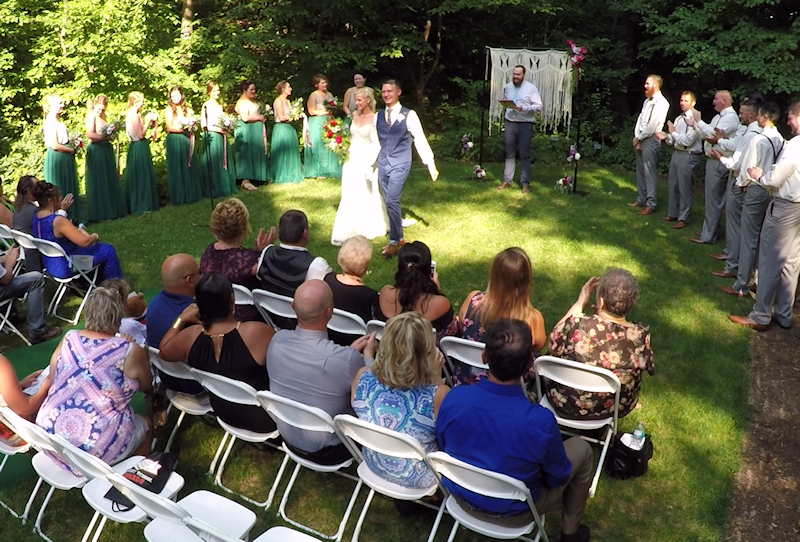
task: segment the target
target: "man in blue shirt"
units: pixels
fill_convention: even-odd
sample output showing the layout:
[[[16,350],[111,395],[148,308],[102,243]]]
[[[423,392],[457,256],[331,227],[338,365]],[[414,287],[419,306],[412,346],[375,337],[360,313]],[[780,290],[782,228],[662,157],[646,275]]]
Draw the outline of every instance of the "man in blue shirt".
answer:
[[[519,381],[533,361],[531,330],[524,322],[517,320],[503,320],[492,325],[486,330],[483,360],[490,367],[487,377],[476,384],[456,387],[445,397],[437,418],[437,438],[440,449],[456,458],[478,467],[505,474],[522,481],[530,488],[538,513],[548,513],[560,500],[562,504],[562,542],[588,542],[591,532],[581,522],[593,473],[593,454],[588,442],[576,437],[563,443],[553,413],[527,400]],[[488,520],[508,525],[521,526],[534,520],[526,502],[486,497],[467,490],[445,479],[444,484],[459,501]]]

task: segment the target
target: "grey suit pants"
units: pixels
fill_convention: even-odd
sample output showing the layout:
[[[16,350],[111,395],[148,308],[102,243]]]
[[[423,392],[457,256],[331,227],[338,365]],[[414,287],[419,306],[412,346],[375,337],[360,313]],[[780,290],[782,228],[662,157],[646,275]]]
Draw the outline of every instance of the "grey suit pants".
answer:
[[[688,222],[693,200],[692,184],[696,169],[700,161],[700,155],[685,151],[675,150],[671,159],[668,180],[668,216],[684,222]]]
[[[700,238],[703,242],[713,244],[717,242],[722,212],[725,206],[726,198],[726,192],[728,185],[729,172],[725,166],[721,164],[718,160],[708,159],[706,163],[705,176],[705,216]]]
[[[725,271],[733,275],[737,275],[739,266],[740,252],[740,235],[744,194],[744,190],[733,181],[731,175],[730,186],[727,195],[725,210],[726,212],[726,226],[725,230],[726,240],[726,247],[725,251],[726,257],[726,264]]]
[[[792,311],[800,270],[800,204],[776,197],[767,209],[759,247],[759,279],[756,302],[749,316],[755,322],[766,325],[773,319],[780,325],[786,327],[791,325]]]
[[[637,203],[655,209],[657,204],[657,170],[660,148],[660,140],[654,136],[641,141],[641,150],[636,150],[636,170],[637,192]]]
[[[737,278],[733,286],[735,290],[748,291],[748,284],[755,268],[756,262],[758,243],[767,208],[771,200],[769,193],[758,184],[749,184],[745,191],[741,217],[741,222]]]

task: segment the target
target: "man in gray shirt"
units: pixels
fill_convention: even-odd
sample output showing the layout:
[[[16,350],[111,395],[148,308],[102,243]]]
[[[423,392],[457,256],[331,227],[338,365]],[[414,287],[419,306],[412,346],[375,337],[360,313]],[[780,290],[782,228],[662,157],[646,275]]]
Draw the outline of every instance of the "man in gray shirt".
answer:
[[[322,409],[332,417],[344,413],[353,414],[350,399],[351,384],[359,369],[372,364],[376,346],[374,333],[360,338],[349,347],[340,346],[328,339],[327,326],[333,314],[333,297],[330,287],[323,281],[315,279],[305,282],[296,290],[293,305],[298,321],[296,329],[278,331],[268,347],[266,363],[270,381],[270,390],[277,395],[294,400],[306,405]],[[338,464],[350,458],[350,453],[334,434],[300,430],[277,420],[278,428],[287,446],[300,456],[322,464]]]

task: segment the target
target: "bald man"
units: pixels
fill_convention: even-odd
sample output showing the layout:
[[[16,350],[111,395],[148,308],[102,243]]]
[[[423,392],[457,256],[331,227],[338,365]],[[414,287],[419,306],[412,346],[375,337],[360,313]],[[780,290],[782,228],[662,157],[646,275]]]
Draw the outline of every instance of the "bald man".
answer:
[[[354,414],[350,402],[350,387],[356,374],[362,367],[371,365],[375,350],[375,339],[374,334],[359,338],[349,347],[340,346],[328,339],[327,325],[333,315],[333,296],[329,286],[323,281],[315,279],[305,282],[296,289],[293,305],[298,321],[296,329],[279,331],[270,342],[266,362],[270,380],[270,392],[324,410],[332,417],[343,413]],[[350,459],[350,453],[334,434],[300,430],[278,421],[278,427],[285,444],[300,456],[320,464],[335,465]]]
[[[194,298],[195,288],[200,279],[199,267],[197,261],[190,254],[175,254],[167,258],[162,265],[161,272],[162,282],[164,289],[153,297],[148,307],[147,316],[147,344],[158,349],[163,337],[173,324],[175,320],[187,306],[195,302]],[[162,382],[169,389],[193,395],[201,394],[204,389],[196,382],[172,377],[161,373]]]

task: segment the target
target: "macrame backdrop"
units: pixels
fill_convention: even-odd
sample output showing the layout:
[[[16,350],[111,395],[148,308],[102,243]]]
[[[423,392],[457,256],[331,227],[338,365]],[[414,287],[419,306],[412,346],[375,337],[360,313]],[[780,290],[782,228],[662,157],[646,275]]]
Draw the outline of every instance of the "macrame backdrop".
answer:
[[[526,72],[525,79],[535,85],[539,91],[543,102],[543,109],[541,115],[541,131],[563,124],[569,128],[572,112],[573,77],[569,54],[564,51],[549,50],[545,51],[531,51],[523,49],[510,49],[490,48],[491,58],[491,87],[489,113],[489,133],[491,134],[493,124],[502,120],[504,111],[498,101],[503,99],[503,87],[512,81],[512,72],[515,65],[525,66]]]

